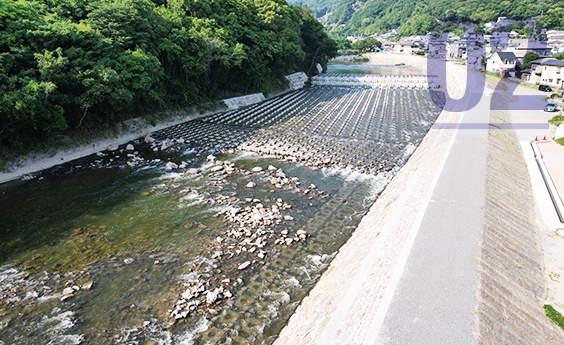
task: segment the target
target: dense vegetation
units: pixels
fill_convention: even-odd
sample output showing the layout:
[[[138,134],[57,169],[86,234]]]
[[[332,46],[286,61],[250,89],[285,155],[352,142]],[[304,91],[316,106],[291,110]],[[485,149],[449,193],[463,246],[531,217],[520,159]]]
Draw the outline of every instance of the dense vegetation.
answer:
[[[357,50],[360,52],[366,52],[373,51],[376,49],[381,47],[381,42],[377,41],[376,39],[372,37],[368,37],[368,38],[354,42],[351,46],[352,49]]]
[[[324,4],[333,12],[324,24],[330,25],[332,34],[341,36],[351,34],[369,35],[386,32],[392,29],[399,29],[403,35],[427,33],[422,32],[430,28],[439,31],[448,31],[460,23],[466,23],[481,24],[492,21],[496,21],[499,16],[504,16],[517,20],[526,20],[532,17],[544,15],[540,18],[538,28],[559,29],[564,29],[564,6],[560,0],[517,0],[513,1],[463,0],[341,0],[337,2],[324,0],[302,0],[304,4],[316,8],[322,8]],[[437,24],[437,19],[446,23],[442,25]]]
[[[323,27],[305,7],[290,6],[282,0],[0,0],[0,151],[25,149],[68,131],[89,130],[117,122],[129,117],[170,108],[181,108],[215,100],[221,96],[280,89],[287,85],[284,75],[296,71],[308,71],[315,61],[325,66],[328,59],[336,54],[336,44],[323,32]]]

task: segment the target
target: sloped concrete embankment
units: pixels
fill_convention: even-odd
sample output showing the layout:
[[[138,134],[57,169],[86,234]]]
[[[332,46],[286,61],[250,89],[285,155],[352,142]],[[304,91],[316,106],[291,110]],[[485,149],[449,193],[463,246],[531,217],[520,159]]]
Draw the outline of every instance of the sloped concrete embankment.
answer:
[[[534,202],[525,162],[515,132],[511,130],[491,129],[488,136],[488,153],[484,226],[478,257],[478,267],[479,279],[477,293],[477,310],[473,332],[473,344],[564,344],[564,333],[545,316],[542,306],[545,298],[542,251],[538,231],[534,224]],[[500,113],[500,118],[491,119],[491,122],[508,122],[508,117]]]

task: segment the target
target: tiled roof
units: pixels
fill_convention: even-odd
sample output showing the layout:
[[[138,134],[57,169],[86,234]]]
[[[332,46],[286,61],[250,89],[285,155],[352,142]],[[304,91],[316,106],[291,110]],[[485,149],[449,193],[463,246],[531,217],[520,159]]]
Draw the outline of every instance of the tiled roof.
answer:
[[[501,59],[508,60],[512,60],[516,59],[516,57],[514,53],[512,52],[497,52],[497,53]]]

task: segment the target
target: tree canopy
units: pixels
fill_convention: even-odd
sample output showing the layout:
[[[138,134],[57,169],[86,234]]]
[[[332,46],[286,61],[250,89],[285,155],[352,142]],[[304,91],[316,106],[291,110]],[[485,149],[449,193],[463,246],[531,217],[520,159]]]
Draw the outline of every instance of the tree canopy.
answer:
[[[530,52],[526,54],[523,59],[523,64],[520,65],[519,68],[521,71],[532,68],[531,67],[531,62],[535,60],[540,59],[540,57],[538,54],[531,52]]]
[[[368,38],[354,42],[351,47],[352,49],[357,50],[363,52],[374,51],[374,49],[382,47],[381,46],[381,42],[377,41],[376,39],[372,37],[368,37]]]
[[[6,0],[0,1],[0,146],[11,148],[26,147],[68,130],[95,128],[134,116],[167,108],[179,108],[219,99],[222,94],[239,94],[280,89],[286,85],[285,74],[297,71],[308,71],[314,63],[326,64],[328,59],[336,55],[336,45],[325,33],[322,26],[305,7],[290,6],[283,0]]]
[[[540,17],[536,28],[559,29],[564,29],[564,12],[561,0],[517,0],[513,1],[467,0],[463,1],[441,0],[416,0],[412,1],[404,0],[339,0],[338,2],[322,0],[300,0],[305,4],[319,8],[325,4],[332,12],[325,22],[330,28],[331,34],[343,36],[352,34],[369,35],[386,32],[392,29],[400,29],[400,36],[409,32],[415,32],[419,27],[423,32],[425,25],[431,26],[438,20],[447,24],[438,26],[435,30],[445,32],[449,27],[461,23],[481,25],[488,22],[496,21],[499,16],[504,16],[517,20],[526,20],[536,16]],[[428,18],[434,18],[433,22]]]

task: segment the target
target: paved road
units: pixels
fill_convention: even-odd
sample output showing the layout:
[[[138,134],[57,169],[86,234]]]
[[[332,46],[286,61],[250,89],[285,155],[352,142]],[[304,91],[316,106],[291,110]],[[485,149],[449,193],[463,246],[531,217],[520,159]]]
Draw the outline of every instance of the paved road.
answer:
[[[476,259],[483,220],[484,190],[486,170],[486,143],[487,129],[458,129],[453,144],[418,230],[416,237],[382,325],[380,329],[374,329],[372,336],[379,331],[375,341],[379,344],[471,344],[477,281]],[[479,104],[464,114],[461,123],[489,123],[490,96],[484,94]],[[472,79],[485,78],[480,74],[472,74]],[[475,92],[484,92],[479,88]],[[473,86],[479,83],[469,84]]]

